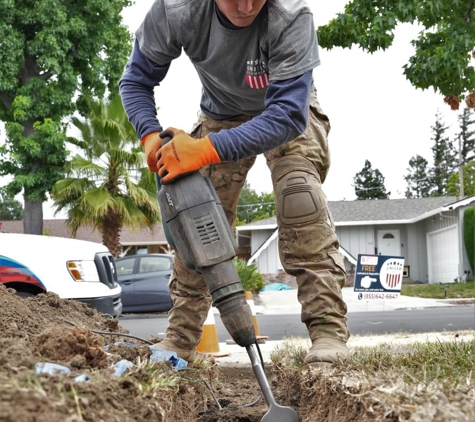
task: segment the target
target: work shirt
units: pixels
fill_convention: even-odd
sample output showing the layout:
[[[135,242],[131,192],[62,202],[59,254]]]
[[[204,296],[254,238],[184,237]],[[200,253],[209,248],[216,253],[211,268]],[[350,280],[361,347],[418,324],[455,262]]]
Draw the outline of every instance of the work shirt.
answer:
[[[209,117],[216,120],[231,119],[240,115],[253,116],[251,120],[235,128],[221,131],[209,136],[222,161],[233,161],[267,151],[295,138],[304,131],[307,124],[310,92],[313,86],[312,71],[320,63],[312,13],[303,0],[268,0],[252,24],[242,28],[234,27],[218,10],[214,0],[157,0],[147,14],[144,21],[136,33],[136,41],[132,54],[120,83],[121,94],[126,111],[140,138],[148,133],[163,130],[157,119],[153,90],[165,77],[172,60],[180,56],[182,50],[189,57],[199,75],[203,87],[200,108]]]

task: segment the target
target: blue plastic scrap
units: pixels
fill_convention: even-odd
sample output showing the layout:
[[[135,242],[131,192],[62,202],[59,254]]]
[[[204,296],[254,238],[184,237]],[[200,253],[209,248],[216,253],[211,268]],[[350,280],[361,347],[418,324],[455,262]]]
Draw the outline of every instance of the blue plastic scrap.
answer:
[[[126,359],[123,359],[114,364],[115,369],[114,376],[120,376],[130,367],[135,365],[130,361]]]
[[[154,348],[151,347],[152,354],[150,358],[151,361],[157,361],[162,362],[166,361],[170,362],[174,369],[179,370],[186,369],[188,362],[185,360],[178,357],[175,351],[171,351]]]
[[[261,291],[274,291],[291,290],[291,287],[283,283],[272,283],[272,284],[265,285]]]
[[[53,363],[47,362],[37,362],[35,365],[35,370],[36,374],[46,374],[53,375],[57,373],[62,373],[69,374],[71,373],[71,369],[65,366]]]

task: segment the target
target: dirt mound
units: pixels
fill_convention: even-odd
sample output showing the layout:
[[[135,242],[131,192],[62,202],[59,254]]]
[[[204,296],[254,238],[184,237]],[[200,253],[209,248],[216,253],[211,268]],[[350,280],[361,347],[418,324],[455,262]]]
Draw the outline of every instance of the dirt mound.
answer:
[[[14,291],[0,284],[0,422],[74,422],[78,421],[101,422],[259,422],[267,411],[267,405],[260,396],[260,390],[250,365],[232,366],[217,365],[213,358],[204,358],[185,370],[177,372],[169,362],[153,362],[149,360],[151,352],[147,343],[130,337],[118,322],[76,301],[64,300],[51,293],[26,299],[19,298]],[[295,369],[295,365],[285,359],[266,369],[277,403],[295,408],[302,422],[391,421],[472,421],[474,416],[472,386],[461,386],[444,393],[430,385],[409,387],[400,381],[399,374],[369,373],[359,368],[348,368],[344,365],[321,368]],[[57,363],[70,369],[70,373],[37,373],[37,364]],[[121,376],[115,376],[116,364],[124,359],[132,364]]]

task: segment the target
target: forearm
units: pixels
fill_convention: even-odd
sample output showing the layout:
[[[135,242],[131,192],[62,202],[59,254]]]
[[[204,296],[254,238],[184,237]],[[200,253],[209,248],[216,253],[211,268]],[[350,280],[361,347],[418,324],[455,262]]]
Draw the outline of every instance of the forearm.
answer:
[[[154,63],[141,53],[137,41],[123,75],[119,83],[119,89],[125,111],[139,138],[143,138],[146,134],[153,132],[160,132],[162,128],[158,120],[156,110],[156,106],[154,98],[154,87],[159,85],[167,73],[169,66],[160,66]]]
[[[122,98],[123,105],[127,115],[136,132],[139,139],[143,138],[147,134],[154,132],[159,132],[163,130],[157,118],[156,109],[153,93],[140,84],[122,79],[120,83],[120,94]]]
[[[209,136],[222,161],[236,161],[241,158],[261,154],[294,139],[305,130],[308,122],[309,102],[310,93],[312,86],[312,72],[308,72],[299,77],[286,81],[271,82],[268,89],[265,102],[266,108],[262,114],[235,128],[221,131],[215,134],[210,134]]]

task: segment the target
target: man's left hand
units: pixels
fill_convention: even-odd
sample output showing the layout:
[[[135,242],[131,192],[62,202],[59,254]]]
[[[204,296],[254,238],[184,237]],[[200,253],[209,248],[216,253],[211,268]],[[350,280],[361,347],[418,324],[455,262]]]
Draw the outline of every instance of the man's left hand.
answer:
[[[209,137],[194,139],[181,130],[170,127],[164,132],[160,136],[173,134],[172,140],[161,147],[158,151],[157,155],[158,161],[157,165],[158,169],[158,173],[162,183],[169,183],[179,175],[198,170],[205,165],[222,162]]]

